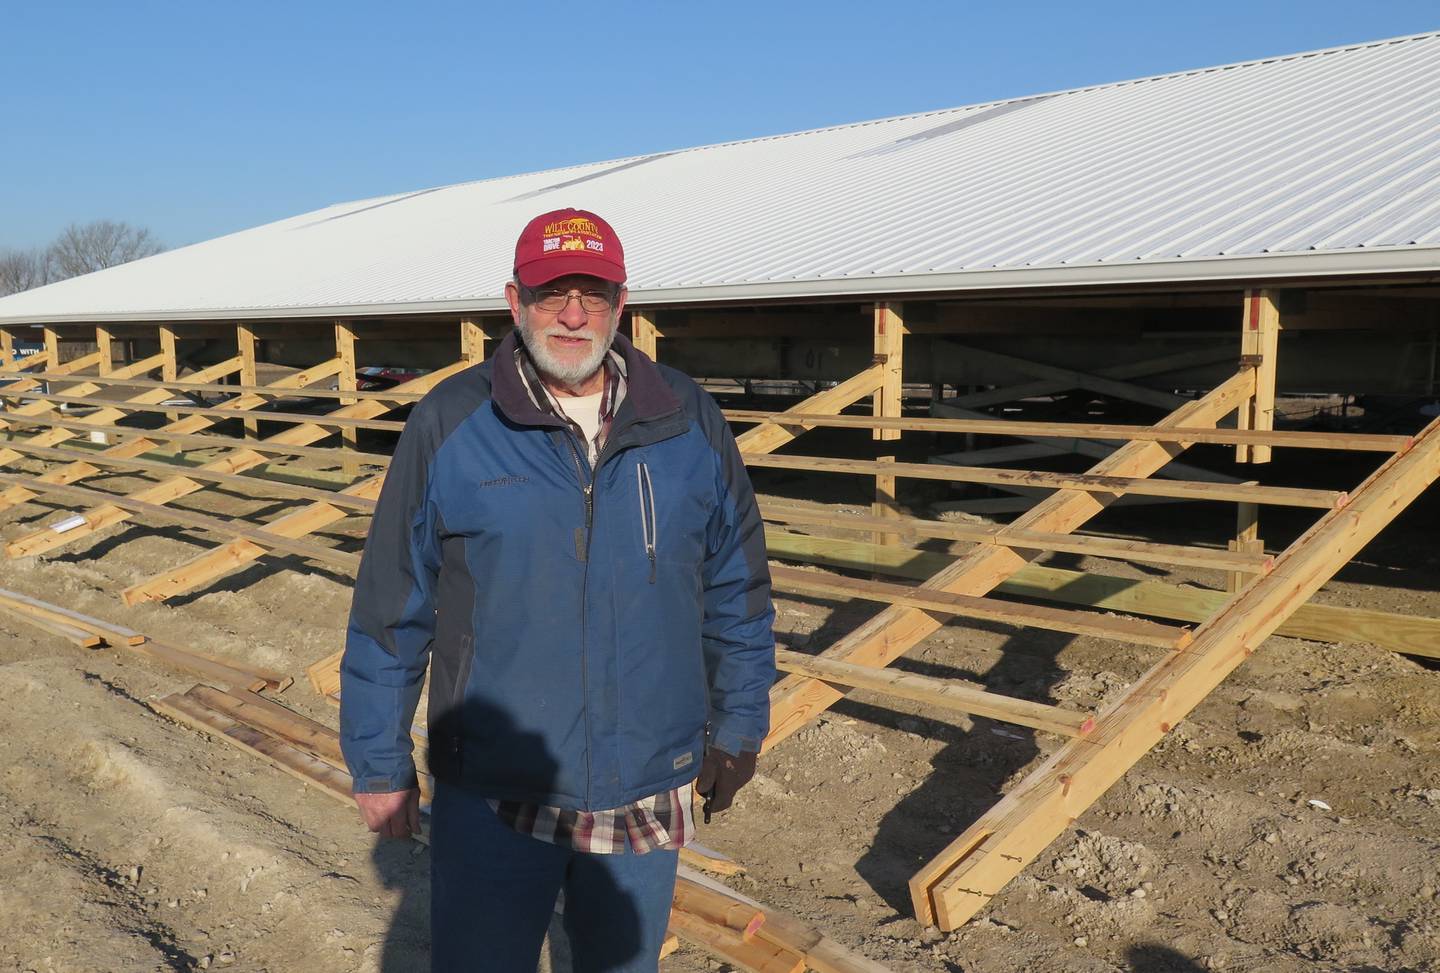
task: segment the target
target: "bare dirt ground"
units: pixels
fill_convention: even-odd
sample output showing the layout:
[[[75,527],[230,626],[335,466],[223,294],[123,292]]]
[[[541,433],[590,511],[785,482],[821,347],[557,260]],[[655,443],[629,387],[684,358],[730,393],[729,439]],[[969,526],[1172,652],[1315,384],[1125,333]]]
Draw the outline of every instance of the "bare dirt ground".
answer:
[[[923,929],[909,915],[906,879],[1056,746],[1056,738],[859,692],[763,759],[757,780],[699,837],[749,866],[736,889],[801,917],[898,972],[1440,970],[1440,670],[1366,644],[1327,645],[1275,637],[971,922],[951,935]],[[145,699],[188,688],[195,681],[116,650],[86,652],[0,615],[0,814],[8,834],[0,861],[0,970],[95,971],[225,969],[279,972],[426,970],[428,850],[406,843],[376,844],[349,810],[257,760],[154,715]],[[339,647],[350,595],[348,579],[290,559],[261,563],[169,604],[124,608],[117,591],[196,554],[213,542],[175,530],[146,526],[111,530],[38,559],[0,562],[1,585],[207,652],[277,669],[298,677],[282,700],[308,716],[334,724],[335,712],[309,690],[302,668]],[[897,664],[910,671],[975,680],[998,692],[1089,710],[1121,690],[1153,661],[1152,650],[1089,639],[958,622],[941,629]],[[1433,548],[1440,498],[1435,492],[1366,551],[1318,601],[1440,616],[1440,566]],[[788,598],[776,602],[782,644],[817,651],[870,614],[870,607]],[[1234,512],[1197,516],[1191,505],[1117,512],[1108,529],[1166,540],[1224,537]],[[241,515],[280,509],[276,502],[210,489],[180,505]],[[1217,582],[1209,575],[1059,558],[1052,563],[1160,579]],[[53,508],[35,502],[0,514],[0,535],[8,541],[34,528]],[[664,964],[665,971],[719,971],[725,966],[688,947]],[[108,490],[140,484],[132,477],[101,477],[91,484]],[[364,524],[350,520],[338,530],[356,536]],[[1298,528],[1277,519],[1276,537]]]

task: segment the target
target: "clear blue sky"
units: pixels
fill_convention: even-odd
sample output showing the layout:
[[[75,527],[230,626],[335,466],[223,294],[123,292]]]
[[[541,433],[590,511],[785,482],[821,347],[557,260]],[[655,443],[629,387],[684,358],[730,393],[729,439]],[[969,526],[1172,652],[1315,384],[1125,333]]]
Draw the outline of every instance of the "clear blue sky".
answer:
[[[1007,2],[806,2],[733,0],[724,3],[534,0],[527,2],[174,2],[9,2],[0,16],[0,249],[44,244],[67,223],[107,217],[149,227],[174,247],[345,200],[626,155],[843,123],[1440,29],[1438,0],[1272,0]]]

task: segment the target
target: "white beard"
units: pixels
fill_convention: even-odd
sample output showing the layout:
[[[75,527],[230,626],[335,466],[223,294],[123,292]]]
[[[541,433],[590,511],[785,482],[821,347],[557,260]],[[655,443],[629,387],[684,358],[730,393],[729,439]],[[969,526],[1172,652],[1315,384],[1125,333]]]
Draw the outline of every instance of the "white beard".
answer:
[[[591,348],[583,358],[568,364],[559,360],[550,352],[544,340],[546,336],[553,335],[575,338],[579,335],[557,322],[541,332],[533,332],[529,324],[527,313],[522,309],[519,334],[539,372],[545,377],[569,389],[582,385],[596,373],[610,348],[618,328],[619,315],[615,315],[603,342],[585,335],[591,342]]]

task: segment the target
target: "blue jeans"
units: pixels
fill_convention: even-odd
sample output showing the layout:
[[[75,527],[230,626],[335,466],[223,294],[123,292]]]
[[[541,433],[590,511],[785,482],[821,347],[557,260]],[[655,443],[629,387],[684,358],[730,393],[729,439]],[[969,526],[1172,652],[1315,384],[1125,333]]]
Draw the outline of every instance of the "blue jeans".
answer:
[[[535,973],[543,940],[560,890],[565,891],[564,926],[570,941],[575,973],[657,973],[659,952],[666,933],[678,862],[677,851],[653,851],[643,855],[581,853],[518,833],[498,819],[485,799],[465,789],[437,781],[431,816],[431,860],[432,973]]]

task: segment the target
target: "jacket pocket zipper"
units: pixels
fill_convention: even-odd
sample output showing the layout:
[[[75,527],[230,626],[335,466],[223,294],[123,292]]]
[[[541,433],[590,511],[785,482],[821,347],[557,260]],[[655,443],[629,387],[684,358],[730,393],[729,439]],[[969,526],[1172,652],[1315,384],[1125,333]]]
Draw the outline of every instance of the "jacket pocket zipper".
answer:
[[[657,568],[656,545],[657,529],[655,502],[652,483],[647,464],[642,461],[637,463],[636,469],[637,479],[637,494],[639,499],[641,522],[645,551],[649,561],[649,583],[654,584],[656,580]]]

